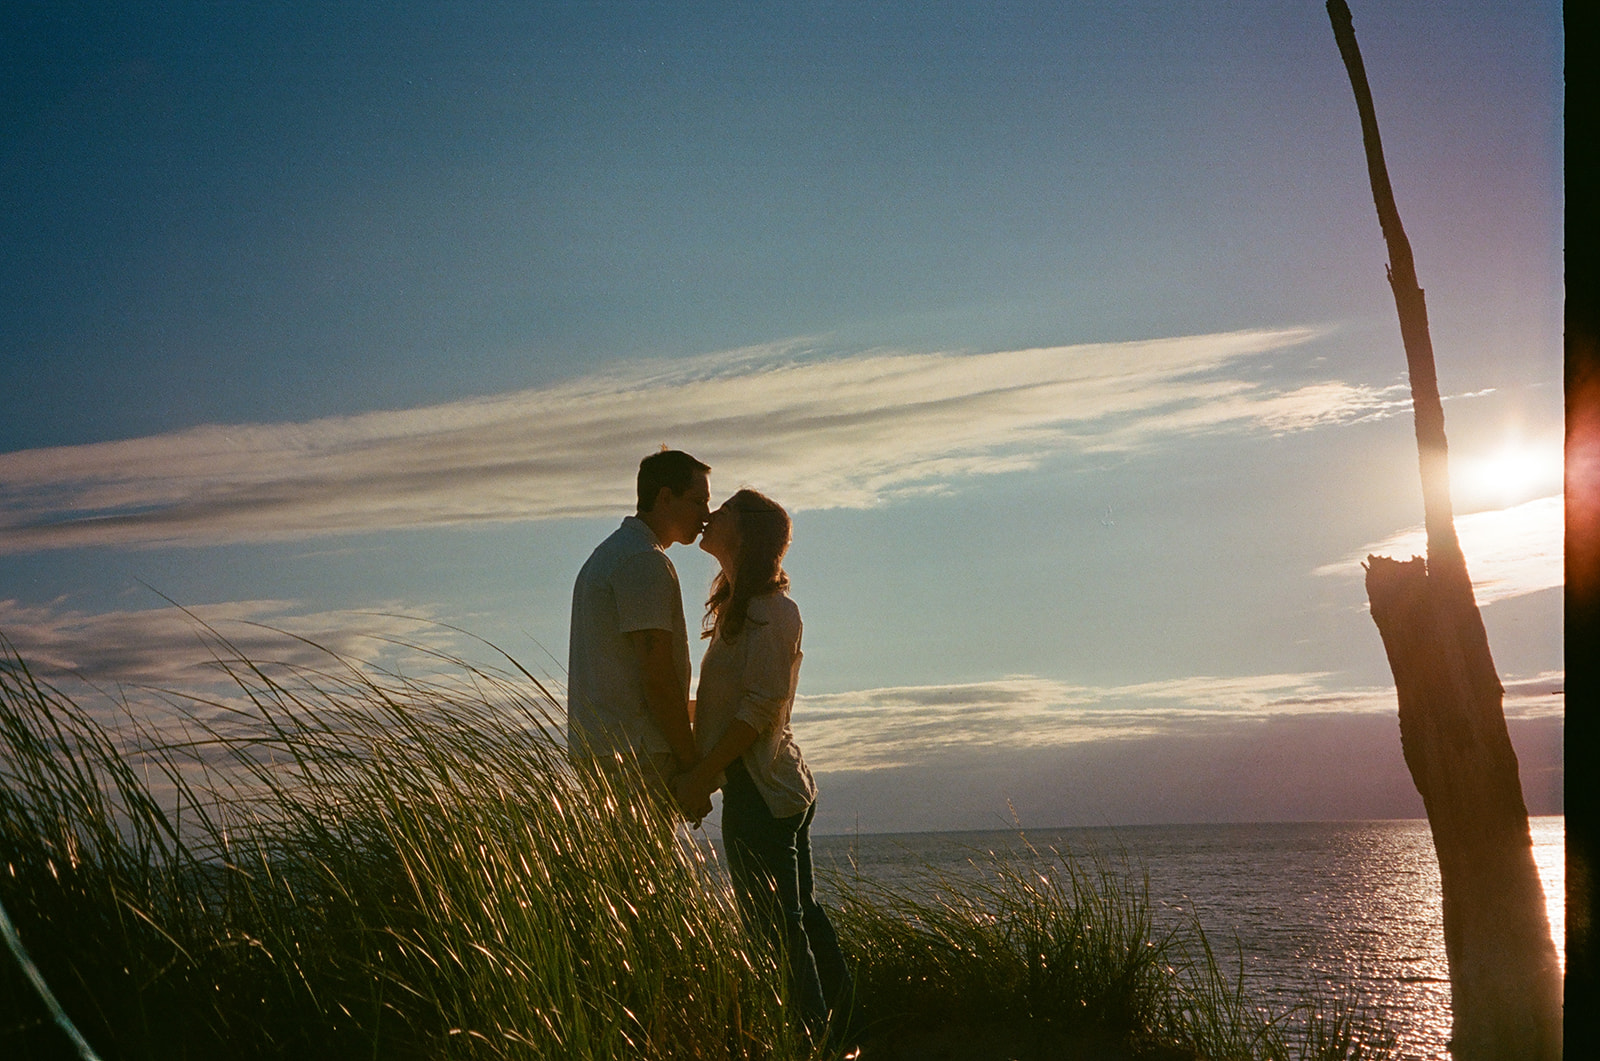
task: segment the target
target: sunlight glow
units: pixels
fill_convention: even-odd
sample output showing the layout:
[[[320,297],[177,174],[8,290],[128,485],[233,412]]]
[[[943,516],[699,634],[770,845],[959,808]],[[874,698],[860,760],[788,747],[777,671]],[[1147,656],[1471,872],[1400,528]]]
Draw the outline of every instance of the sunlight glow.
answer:
[[[1562,479],[1562,452],[1559,440],[1549,442],[1511,439],[1492,452],[1452,459],[1451,477],[1458,504],[1465,510],[1509,507],[1559,489]]]

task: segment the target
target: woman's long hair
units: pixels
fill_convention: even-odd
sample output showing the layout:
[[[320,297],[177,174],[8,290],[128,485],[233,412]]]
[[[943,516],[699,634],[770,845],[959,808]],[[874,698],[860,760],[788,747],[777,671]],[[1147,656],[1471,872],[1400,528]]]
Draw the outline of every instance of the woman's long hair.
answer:
[[[782,567],[782,560],[791,541],[791,520],[781,505],[755,490],[741,489],[727,502],[736,515],[739,537],[738,554],[732,581],[721,570],[714,579],[706,606],[702,637],[709,638],[719,633],[726,640],[734,640],[742,632],[750,599],[789,588],[789,577]]]

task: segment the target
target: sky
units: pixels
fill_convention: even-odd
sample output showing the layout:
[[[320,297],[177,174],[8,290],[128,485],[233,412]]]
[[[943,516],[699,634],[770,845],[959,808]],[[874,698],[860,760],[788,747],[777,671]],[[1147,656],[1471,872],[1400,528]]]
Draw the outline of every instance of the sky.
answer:
[[[795,515],[788,569],[806,627],[794,730],[820,785],[816,832],[1421,817],[1401,755],[1392,682],[1361,584],[1364,556],[1421,554],[1421,501],[1404,360],[1351,92],[1320,2],[506,3],[9,3],[0,12],[0,373],[0,631],[41,674],[115,695],[205,682],[199,620],[264,658],[302,659],[290,632],[375,664],[419,665],[397,641],[491,659],[490,642],[560,689],[573,575],[594,545],[631,511],[637,461],[666,443],[711,463],[714,503],[743,485],[769,492]],[[1563,682],[1561,588],[1562,39],[1559,3],[1397,1],[1353,7],[1398,203],[1426,293],[1446,415],[1457,522],[1498,667],[1530,812],[1561,813]],[[705,554],[673,548],[692,627],[714,570]]]

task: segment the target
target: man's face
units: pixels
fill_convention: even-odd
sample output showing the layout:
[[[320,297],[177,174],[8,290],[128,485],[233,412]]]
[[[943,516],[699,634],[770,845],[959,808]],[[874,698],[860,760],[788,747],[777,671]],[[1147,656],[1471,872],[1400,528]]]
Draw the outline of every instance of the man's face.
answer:
[[[710,514],[709,504],[710,496],[708,472],[696,472],[687,490],[680,496],[664,488],[657,500],[655,508],[665,517],[661,523],[669,536],[668,544],[692,544],[702,531]]]

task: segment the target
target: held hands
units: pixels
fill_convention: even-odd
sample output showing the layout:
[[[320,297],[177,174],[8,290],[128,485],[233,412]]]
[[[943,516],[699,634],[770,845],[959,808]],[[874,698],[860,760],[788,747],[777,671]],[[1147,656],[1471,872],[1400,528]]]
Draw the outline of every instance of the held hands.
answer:
[[[694,826],[699,826],[704,818],[712,809],[711,794],[713,787],[698,768],[674,776],[670,782],[671,790],[680,811]]]

